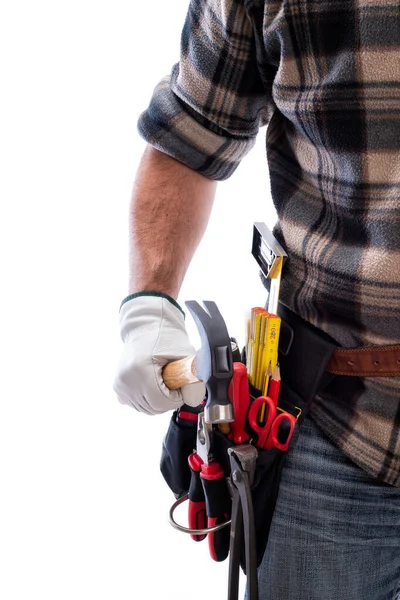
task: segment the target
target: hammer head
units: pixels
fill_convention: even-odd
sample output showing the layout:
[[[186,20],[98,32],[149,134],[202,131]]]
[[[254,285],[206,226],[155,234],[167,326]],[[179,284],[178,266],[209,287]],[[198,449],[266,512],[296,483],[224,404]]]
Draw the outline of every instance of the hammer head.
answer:
[[[229,398],[228,390],[233,373],[233,366],[231,342],[224,320],[215,303],[211,301],[203,301],[206,311],[195,301],[188,301],[184,303],[192,315],[198,329],[201,341],[201,348],[196,355],[196,369],[198,377],[205,382],[207,390],[207,401],[204,411],[205,423],[224,423],[233,421],[233,408]]]

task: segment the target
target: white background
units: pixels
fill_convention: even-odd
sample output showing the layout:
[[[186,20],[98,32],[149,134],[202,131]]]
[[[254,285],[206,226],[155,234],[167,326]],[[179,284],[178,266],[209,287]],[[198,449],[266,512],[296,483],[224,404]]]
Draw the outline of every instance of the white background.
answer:
[[[178,59],[180,33],[189,0],[141,2],[137,0],[72,0],[68,2],[13,0],[0,8],[0,106],[1,211],[0,228],[1,284],[0,339],[1,343],[0,488],[0,599],[7,600],[38,598],[45,600],[122,600],[147,598],[210,600],[226,598],[227,563],[212,563],[205,543],[197,544],[168,525],[168,509],[174,499],[159,473],[160,446],[170,415],[150,419],[116,402],[111,383],[121,347],[118,330],[118,306],[127,292],[127,213],[133,179],[144,144],[136,132],[137,117],[147,106],[153,88]],[[264,132],[260,133],[256,146],[229,181],[219,184],[212,220],[189,270],[179,301],[213,299],[223,313],[230,332],[243,342],[245,312],[253,305],[265,304],[265,294],[258,277],[258,270],[250,252],[253,221],[274,222],[264,150]],[[196,331],[188,316],[188,330],[194,341]]]

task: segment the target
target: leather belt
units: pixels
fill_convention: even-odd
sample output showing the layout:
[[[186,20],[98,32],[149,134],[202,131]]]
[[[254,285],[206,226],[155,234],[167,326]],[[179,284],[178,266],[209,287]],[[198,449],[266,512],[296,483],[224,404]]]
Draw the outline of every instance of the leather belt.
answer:
[[[328,335],[305,321],[287,307],[280,302],[278,314],[282,317],[281,335],[279,343],[280,361],[283,356],[290,359],[286,376],[291,381],[290,374],[294,369],[298,371],[293,378],[293,382],[297,385],[305,377],[309,380],[318,379],[321,374],[321,370],[333,375],[340,375],[358,377],[400,377],[400,344],[387,346],[368,346],[353,348],[342,348]],[[310,363],[317,365],[314,370],[310,367]]]
[[[325,370],[330,374],[364,377],[395,377],[400,376],[400,345],[393,345],[389,346],[376,346],[352,348],[339,348],[334,351]]]

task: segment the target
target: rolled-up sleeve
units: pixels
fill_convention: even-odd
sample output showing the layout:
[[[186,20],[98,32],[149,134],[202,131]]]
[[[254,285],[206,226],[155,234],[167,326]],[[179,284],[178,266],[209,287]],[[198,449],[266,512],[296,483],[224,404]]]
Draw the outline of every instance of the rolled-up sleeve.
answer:
[[[260,126],[267,123],[273,111],[272,100],[260,76],[256,53],[256,46],[253,26],[245,7],[245,0],[191,0],[182,34],[180,62],[173,67],[171,75],[161,80],[154,90],[149,106],[140,116],[138,124],[139,133],[151,145],[211,179],[223,180],[228,178],[253,146]]]

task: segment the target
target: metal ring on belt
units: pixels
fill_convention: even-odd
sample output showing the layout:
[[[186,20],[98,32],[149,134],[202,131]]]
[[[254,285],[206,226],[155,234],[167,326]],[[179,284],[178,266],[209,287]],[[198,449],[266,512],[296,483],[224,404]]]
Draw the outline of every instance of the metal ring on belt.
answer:
[[[182,526],[177,523],[174,518],[174,513],[177,507],[184,502],[189,499],[189,494],[187,494],[176,501],[172,506],[169,513],[169,520],[171,525],[176,529],[184,533],[195,535],[202,535],[210,533],[215,532],[231,524],[231,520],[226,521],[213,527],[202,529],[193,529]]]

